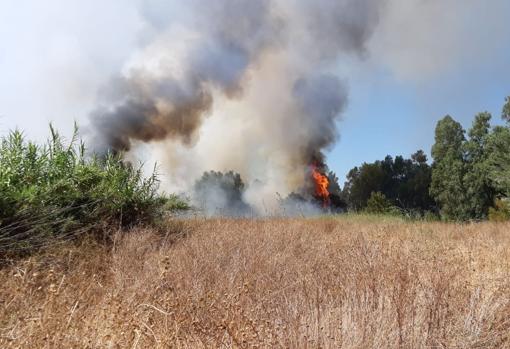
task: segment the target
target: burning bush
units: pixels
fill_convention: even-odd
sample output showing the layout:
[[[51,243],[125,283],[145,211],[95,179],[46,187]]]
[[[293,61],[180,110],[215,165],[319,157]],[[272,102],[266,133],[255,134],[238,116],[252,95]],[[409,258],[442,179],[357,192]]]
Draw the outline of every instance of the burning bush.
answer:
[[[331,171],[329,171],[327,165],[322,162],[314,162],[308,169],[305,175],[305,184],[296,191],[291,193],[281,201],[281,205],[285,213],[291,215],[300,215],[319,214],[327,212],[334,213],[344,212],[347,206],[342,197],[341,187],[338,183],[338,177]]]
[[[322,207],[325,208],[330,206],[330,194],[328,190],[329,185],[329,181],[328,177],[319,171],[316,165],[312,165],[311,171],[312,173],[311,175],[314,182],[314,193],[313,195],[317,200],[322,201]]]

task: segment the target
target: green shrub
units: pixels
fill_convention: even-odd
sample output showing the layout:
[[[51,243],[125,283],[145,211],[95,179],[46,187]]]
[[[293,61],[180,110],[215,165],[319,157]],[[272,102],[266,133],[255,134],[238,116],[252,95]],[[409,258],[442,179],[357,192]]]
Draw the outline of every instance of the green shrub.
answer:
[[[0,148],[0,254],[31,250],[56,239],[69,238],[101,226],[124,227],[140,224],[152,224],[162,217],[164,211],[184,204],[174,197],[167,198],[157,194],[158,182],[155,172],[147,178],[142,175],[142,171],[124,163],[119,155],[110,154],[103,157],[86,157],[83,143],[77,141],[77,130],[68,144],[50,125],[51,136],[46,145],[40,145],[26,140],[21,132],[14,131],[1,139]]]
[[[390,201],[386,197],[383,193],[379,192],[372,192],[370,197],[367,202],[366,212],[372,214],[386,214],[392,212],[392,205]]]
[[[440,217],[441,218],[437,213],[430,211],[425,211],[423,215],[423,220],[429,222],[440,221]]]
[[[494,203],[494,207],[489,208],[489,220],[492,221],[505,221],[510,220],[510,203],[508,199],[496,199]]]

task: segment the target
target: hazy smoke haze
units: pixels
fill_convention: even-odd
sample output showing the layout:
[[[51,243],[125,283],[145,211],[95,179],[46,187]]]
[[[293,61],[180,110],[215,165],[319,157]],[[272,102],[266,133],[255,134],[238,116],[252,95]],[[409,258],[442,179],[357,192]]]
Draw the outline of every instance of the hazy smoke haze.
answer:
[[[151,143],[157,154],[156,159],[168,175],[168,185],[185,188],[205,170],[234,170],[240,173],[248,184],[256,180],[262,183],[247,191],[247,201],[260,207],[263,200],[268,206],[277,199],[276,192],[285,194],[303,184],[306,167],[338,138],[337,123],[347,103],[348,89],[345,81],[333,71],[339,55],[351,55],[360,59],[365,53],[365,45],[377,24],[384,2],[371,0],[281,1],[222,0],[211,2],[191,1],[181,7],[182,17],[169,14],[167,24],[164,10],[155,11],[161,4],[154,1],[147,3],[140,11],[152,29],[140,51],[103,90],[103,98],[91,115],[97,151],[130,151],[140,143]]]

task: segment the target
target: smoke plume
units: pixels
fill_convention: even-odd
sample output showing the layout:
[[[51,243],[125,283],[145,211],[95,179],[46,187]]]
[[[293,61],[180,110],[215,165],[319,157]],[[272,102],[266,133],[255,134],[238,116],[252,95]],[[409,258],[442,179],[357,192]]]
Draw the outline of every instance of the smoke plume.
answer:
[[[342,55],[361,59],[366,53],[365,46],[376,25],[384,2],[377,0],[231,0],[172,2],[154,0],[145,2],[139,13],[146,26],[141,47],[123,69],[101,92],[101,97],[91,116],[97,152],[107,151],[136,153],[136,148],[148,148],[153,159],[160,163],[165,174],[165,185],[168,190],[185,190],[192,187],[194,182],[204,171],[213,170],[219,171],[234,170],[249,184],[243,198],[257,209],[267,209],[276,199],[276,193],[285,195],[304,183],[307,166],[318,159],[323,162],[323,151],[332,146],[339,136],[337,124],[348,102],[347,84],[336,72],[335,66]]]

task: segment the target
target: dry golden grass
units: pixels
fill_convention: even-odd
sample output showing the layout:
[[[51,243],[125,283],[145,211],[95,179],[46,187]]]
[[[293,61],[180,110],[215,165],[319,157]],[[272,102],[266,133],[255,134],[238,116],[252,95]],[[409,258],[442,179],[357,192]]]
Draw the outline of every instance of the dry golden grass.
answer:
[[[136,231],[119,238],[110,250],[92,242],[78,247],[67,246],[16,263],[0,271],[0,348],[362,348],[510,348],[510,225],[489,223],[466,225],[431,223],[408,223],[391,220],[374,220],[347,217],[338,219],[194,220],[174,222],[172,227],[181,231],[181,238],[171,240],[149,231]]]

